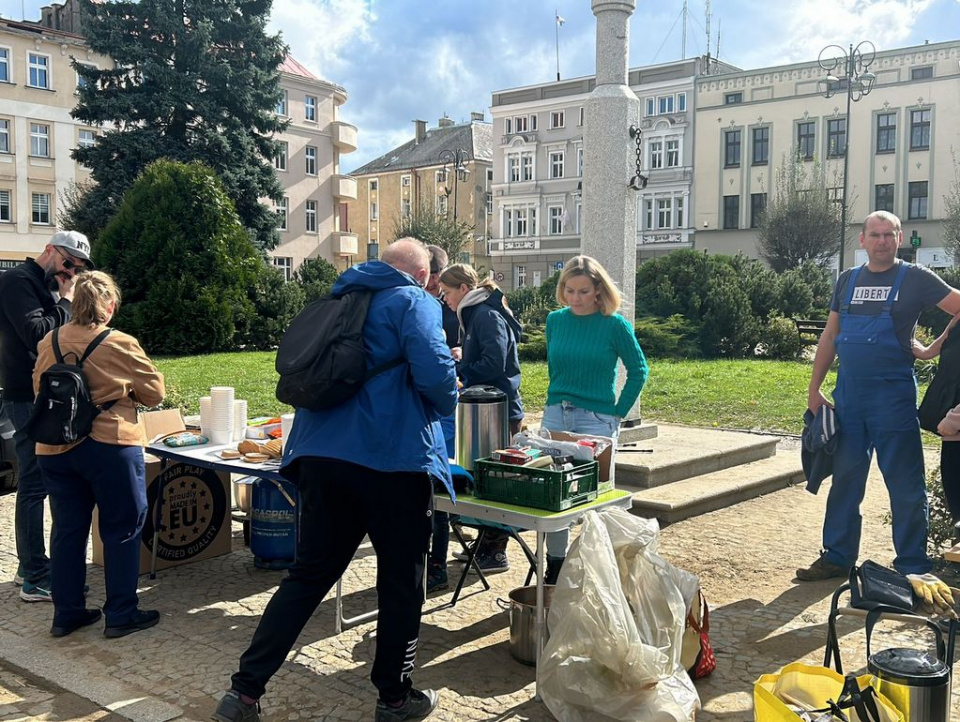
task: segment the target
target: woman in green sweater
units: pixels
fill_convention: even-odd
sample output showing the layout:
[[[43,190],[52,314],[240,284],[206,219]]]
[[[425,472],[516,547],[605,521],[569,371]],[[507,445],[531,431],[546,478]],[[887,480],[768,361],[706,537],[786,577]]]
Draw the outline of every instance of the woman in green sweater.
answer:
[[[546,404],[541,424],[546,430],[617,437],[620,421],[630,410],[640,395],[648,374],[648,365],[629,322],[617,312],[621,304],[621,294],[603,267],[592,257],[580,255],[567,262],[557,283],[557,300],[566,307],[548,314],[546,325],[546,335],[549,381]],[[547,583],[555,583],[566,554],[569,538],[569,529],[547,535]],[[626,381],[618,399],[616,393],[618,362],[622,362],[626,370]],[[611,458],[611,474],[615,467],[615,459]]]

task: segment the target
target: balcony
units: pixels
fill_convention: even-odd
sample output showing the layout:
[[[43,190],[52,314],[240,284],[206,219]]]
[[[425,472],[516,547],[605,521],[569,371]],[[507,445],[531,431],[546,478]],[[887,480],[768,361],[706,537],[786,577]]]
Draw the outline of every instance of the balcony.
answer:
[[[346,232],[334,231],[332,235],[332,254],[339,256],[357,256],[359,247],[357,234]]]
[[[356,200],[358,192],[357,180],[350,176],[338,174],[333,176],[333,194],[336,199],[341,200]]]
[[[357,128],[350,124],[340,121],[334,121],[332,124],[332,135],[333,143],[341,153],[348,153],[356,151],[358,137]]]

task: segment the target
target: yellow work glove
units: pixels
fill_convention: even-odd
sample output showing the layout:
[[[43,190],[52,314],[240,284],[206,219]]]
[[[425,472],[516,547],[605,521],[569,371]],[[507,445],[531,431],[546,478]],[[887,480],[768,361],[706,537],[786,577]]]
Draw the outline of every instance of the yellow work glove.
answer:
[[[933,609],[934,613],[950,616],[956,618],[954,607],[955,602],[953,593],[949,586],[933,574],[910,574],[906,575],[915,594],[922,604],[927,605]]]

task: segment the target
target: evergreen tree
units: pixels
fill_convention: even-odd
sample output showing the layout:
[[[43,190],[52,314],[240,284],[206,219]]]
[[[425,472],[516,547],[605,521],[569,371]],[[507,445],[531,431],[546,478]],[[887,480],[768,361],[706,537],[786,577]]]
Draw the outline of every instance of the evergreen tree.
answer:
[[[82,81],[73,118],[105,129],[95,145],[74,150],[72,157],[91,169],[96,186],[77,201],[86,208],[72,209],[74,216],[86,221],[84,230],[95,237],[120,205],[124,195],[145,167],[161,157],[184,162],[199,161],[215,170],[255,244],[267,250],[278,243],[277,216],[260,198],[282,199],[282,190],[271,164],[279,145],[270,138],[287,125],[274,112],[283,95],[279,85],[279,67],[287,51],[279,36],[264,31],[273,0],[150,0],[110,2],[80,0],[84,31],[91,49],[115,60],[115,68],[97,68],[74,61],[74,66]]]

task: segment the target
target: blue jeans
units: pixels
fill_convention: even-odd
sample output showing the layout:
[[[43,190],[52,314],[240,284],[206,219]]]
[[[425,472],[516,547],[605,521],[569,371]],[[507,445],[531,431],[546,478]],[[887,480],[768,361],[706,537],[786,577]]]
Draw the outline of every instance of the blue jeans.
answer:
[[[99,508],[99,530],[103,544],[106,599],[103,609],[106,625],[113,626],[129,623],[138,609],[137,587],[141,533],[147,512],[144,455],[141,447],[110,445],[88,438],[68,452],[40,457],[39,462],[48,488],[54,525],[51,540],[54,625],[68,625],[83,618],[86,565],[85,556],[94,506]]]
[[[620,419],[613,415],[599,413],[580,408],[564,401],[563,402],[545,407],[541,423],[541,427],[550,431],[562,431],[572,433],[594,435],[618,438]],[[547,556],[555,558],[565,558],[569,540],[569,529],[547,534]],[[615,448],[611,457],[611,472],[615,467]]]
[[[15,538],[20,572],[27,583],[48,588],[50,581],[50,560],[46,554],[43,517],[44,503],[47,493],[45,483],[38,465],[35,450],[35,442],[28,438],[26,430],[34,405],[30,402],[4,401],[1,408],[13,424],[15,431],[14,435],[15,449],[19,466],[19,475],[15,506]]]

